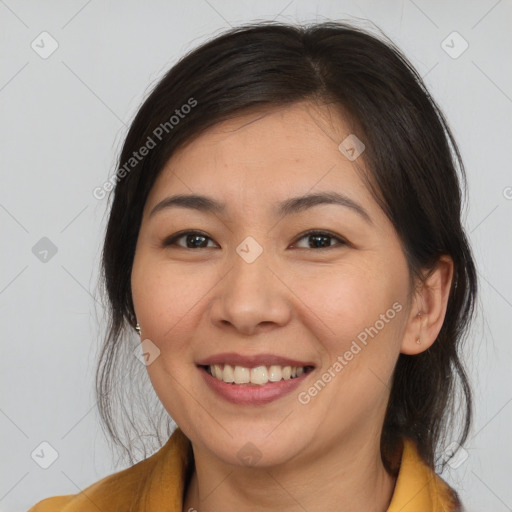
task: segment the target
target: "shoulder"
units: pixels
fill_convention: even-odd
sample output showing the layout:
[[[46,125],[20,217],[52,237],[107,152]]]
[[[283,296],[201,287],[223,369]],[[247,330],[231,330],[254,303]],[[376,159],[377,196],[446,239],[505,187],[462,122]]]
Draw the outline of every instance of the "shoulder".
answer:
[[[62,510],[74,497],[76,495],[65,495],[61,496],[50,497],[40,501],[32,507],[30,508],[28,512],[54,512]]]
[[[187,454],[187,446],[188,440],[178,427],[164,446],[151,456],[128,468],[108,476],[84,489],[78,494],[55,496],[44,499],[35,504],[28,512],[97,512],[101,510],[112,512],[133,512],[147,509],[143,504],[149,495],[154,493],[154,486],[159,486],[161,478],[173,480],[179,485],[183,482],[176,476],[181,476]]]
[[[138,502],[137,498],[144,487],[154,462],[155,454],[147,459],[138,463],[131,467],[108,476],[89,486],[77,494],[49,497],[35,504],[28,512],[73,512],[77,511],[84,512],[103,510],[111,512],[122,510],[127,512],[132,509],[125,505]]]
[[[28,512],[47,512],[60,510],[71,501],[74,497],[74,495],[64,495],[62,496],[57,496],[44,499],[36,504],[30,508]]]

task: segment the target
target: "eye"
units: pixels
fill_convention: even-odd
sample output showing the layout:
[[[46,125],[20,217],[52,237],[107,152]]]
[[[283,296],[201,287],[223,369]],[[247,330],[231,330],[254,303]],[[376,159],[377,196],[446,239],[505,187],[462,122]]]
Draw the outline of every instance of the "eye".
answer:
[[[199,231],[186,231],[175,234],[163,241],[162,246],[166,247],[174,245],[187,249],[200,248],[198,249],[207,248],[208,240],[212,240],[207,235]],[[183,239],[184,239],[185,246],[184,246],[176,242]]]
[[[204,233],[199,231],[182,231],[164,240],[162,244],[163,247],[175,246],[187,249],[204,249],[217,246],[208,246],[208,241],[213,241],[210,237]],[[339,236],[326,231],[310,230],[300,236],[297,240],[310,239],[307,247],[299,247],[296,241],[292,246],[295,247],[309,249],[326,249],[339,245],[348,245],[348,242]],[[340,243],[332,245],[328,240],[336,240]],[[184,245],[178,242],[184,240]]]
[[[310,230],[300,236],[297,240],[309,239],[308,247],[298,247],[301,248],[311,249],[320,248],[330,248],[334,246],[327,240],[337,240],[339,243],[336,245],[348,245],[348,242],[342,238],[338,236],[326,231]],[[294,246],[297,245],[295,241]]]

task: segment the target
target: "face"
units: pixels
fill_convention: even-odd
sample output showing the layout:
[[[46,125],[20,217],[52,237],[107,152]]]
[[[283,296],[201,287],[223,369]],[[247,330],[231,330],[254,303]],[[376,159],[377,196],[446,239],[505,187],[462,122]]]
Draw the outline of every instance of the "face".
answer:
[[[399,355],[409,308],[409,271],[397,234],[363,183],[356,167],[364,167],[364,152],[354,161],[354,152],[341,152],[338,146],[351,132],[352,126],[327,106],[299,103],[292,106],[247,115],[216,125],[173,155],[154,184],[146,203],[137,244],[131,280],[134,307],[143,340],[160,353],[146,366],[152,383],[164,407],[197,449],[227,463],[242,465],[246,451],[264,466],[301,462],[344,445],[359,446],[359,441],[380,436],[393,368]],[[263,366],[277,379],[288,363],[312,366],[298,378],[265,384],[226,384],[208,374],[200,364],[220,354],[220,369],[228,360],[242,368],[234,372],[243,380],[247,374],[265,380],[263,369],[251,374],[250,367]],[[214,212],[197,204],[165,205],[162,201],[175,195],[204,195],[225,207]],[[339,203],[323,200],[295,203],[282,210],[281,204],[298,196],[336,192],[342,199]],[[232,359],[224,354],[236,354],[242,359]]]

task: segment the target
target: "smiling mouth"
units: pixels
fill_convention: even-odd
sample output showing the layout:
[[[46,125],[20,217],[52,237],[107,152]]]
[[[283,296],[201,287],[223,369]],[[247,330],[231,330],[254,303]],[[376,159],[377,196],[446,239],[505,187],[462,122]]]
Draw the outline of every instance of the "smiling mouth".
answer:
[[[264,366],[262,365],[251,368],[240,366],[234,366],[227,364],[215,364],[211,365],[200,365],[208,374],[222,382],[235,385],[258,385],[262,386],[269,383],[296,379],[303,375],[313,370],[314,366],[286,366],[276,365]]]

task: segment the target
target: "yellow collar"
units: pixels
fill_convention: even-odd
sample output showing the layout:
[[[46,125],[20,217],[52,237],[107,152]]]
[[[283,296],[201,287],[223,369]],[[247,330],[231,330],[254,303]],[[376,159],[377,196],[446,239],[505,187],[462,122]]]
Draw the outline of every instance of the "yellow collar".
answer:
[[[461,510],[458,497],[454,490],[431,469],[425,464],[419,454],[415,443],[410,439],[404,438],[402,455],[399,472],[395,486],[394,492],[387,512],[457,512]]]

